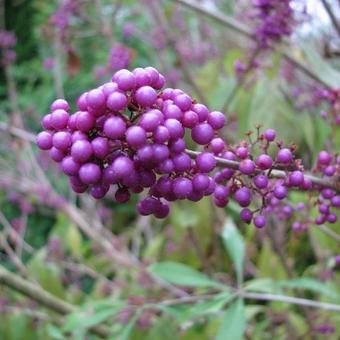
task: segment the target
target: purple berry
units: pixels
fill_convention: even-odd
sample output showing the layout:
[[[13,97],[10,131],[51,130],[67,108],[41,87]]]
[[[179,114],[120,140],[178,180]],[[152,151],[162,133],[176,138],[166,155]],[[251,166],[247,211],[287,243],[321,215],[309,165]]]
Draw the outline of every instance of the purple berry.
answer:
[[[254,225],[258,228],[262,228],[264,227],[266,223],[266,219],[265,216],[261,215],[257,215],[254,219]]]
[[[269,181],[267,176],[263,175],[257,175],[254,179],[253,181],[256,187],[260,189],[264,189],[267,188],[268,184]]]
[[[104,94],[101,90],[97,89],[92,89],[94,90],[89,91],[86,98],[87,102],[87,104],[91,107],[95,109],[99,108],[103,108],[105,105],[106,99]]]
[[[95,125],[95,117],[92,116],[89,112],[85,111],[80,111],[77,113],[76,120],[76,128],[83,132],[87,132],[91,130]]]
[[[237,190],[234,195],[234,199],[241,205],[239,206],[245,207],[249,206],[251,202],[251,193],[249,189],[245,187],[242,187]]]
[[[117,139],[121,138],[125,135],[126,129],[126,125],[125,121],[121,118],[117,116],[115,116],[107,119],[104,124],[104,129],[103,131],[106,136],[111,139]]]
[[[199,192],[204,192],[208,187],[210,182],[208,176],[204,174],[196,174],[193,178],[192,180],[193,190]]]
[[[203,173],[207,173],[213,170],[216,166],[216,160],[212,153],[204,152],[200,154],[199,154],[196,159],[196,164],[199,171]]]
[[[192,104],[192,100],[191,99],[188,95],[184,94],[182,94],[177,96],[176,96],[174,100],[174,103],[184,112],[190,109]]]
[[[290,150],[286,148],[283,148],[278,151],[276,159],[278,163],[284,164],[288,164],[293,160],[293,156]]]
[[[148,86],[143,86],[138,89],[135,94],[135,98],[138,104],[142,106],[143,107],[149,107],[153,105],[156,102],[157,98],[157,93],[152,87]]]
[[[43,150],[48,150],[52,148],[52,136],[49,132],[43,131],[39,133],[36,138],[36,142],[38,147]]]
[[[331,163],[332,157],[327,151],[322,150],[322,151],[319,152],[317,162],[318,160],[318,164],[323,166],[327,166]]]
[[[63,151],[65,151],[70,147],[72,142],[72,138],[70,133],[65,131],[59,131],[54,134],[53,137],[52,142],[53,140],[53,146]]]
[[[276,131],[272,129],[267,129],[264,133],[264,138],[269,142],[274,141],[276,137]]]
[[[209,110],[208,109],[205,105],[201,104],[194,104],[192,108],[193,111],[197,113],[200,124],[201,123],[207,120],[209,114]]]
[[[191,166],[191,158],[185,153],[181,153],[176,155],[175,155],[172,160],[173,160],[174,168],[175,171],[182,172],[189,170]]]
[[[103,159],[108,155],[109,151],[109,144],[107,139],[103,137],[95,137],[97,138],[93,139],[91,143],[93,151],[94,156],[100,159]]]
[[[281,200],[285,198],[286,198],[287,194],[287,188],[285,186],[281,185],[276,185],[273,192],[274,196],[278,199]]]
[[[88,161],[91,156],[92,156],[93,150],[90,142],[86,140],[78,140],[72,145],[71,150],[71,155],[75,161],[82,163]]]
[[[188,197],[192,192],[193,188],[191,180],[188,179],[184,177],[177,177],[173,182],[173,192],[178,199],[183,199]]]
[[[122,204],[128,202],[130,199],[130,195],[131,197],[129,190],[126,188],[119,188],[116,192],[115,194],[115,198],[117,202]]]
[[[246,160],[241,161],[239,165],[239,170],[244,174],[245,174],[249,175],[253,173],[255,169],[255,164],[252,160],[248,159],[244,159]]]
[[[208,122],[212,127],[215,130],[221,129],[224,126],[225,122],[225,117],[223,113],[217,111],[213,111],[208,114],[208,118],[207,120]]]
[[[51,113],[51,124],[55,129],[60,130],[66,128],[68,123],[69,115],[65,110],[61,109],[57,109]]]
[[[249,153],[248,148],[241,146],[236,149],[236,154],[240,159],[244,159],[248,157]]]
[[[117,84],[120,89],[124,91],[129,91],[134,89],[136,85],[136,81],[135,77],[133,73],[125,69],[122,69],[115,73],[114,77],[113,78]]]
[[[253,215],[253,213],[247,208],[243,208],[245,209],[242,209],[240,213],[240,217],[242,221],[248,224],[251,223]]]
[[[86,163],[81,166],[79,170],[79,176],[82,182],[86,184],[93,184],[97,183],[100,179],[101,175],[101,170],[99,166],[93,163]]]
[[[127,99],[126,95],[120,92],[114,92],[108,96],[106,103],[107,107],[113,111],[118,112],[126,108],[127,106]]]
[[[51,111],[54,111],[59,109],[67,111],[69,111],[70,108],[69,105],[66,100],[62,99],[57,99],[52,103],[50,107]]]
[[[201,145],[206,145],[210,143],[214,136],[214,131],[212,127],[212,126],[206,123],[202,123],[197,125],[192,129],[191,134],[192,139],[198,144]]]
[[[75,161],[71,156],[67,156],[62,160],[61,165],[62,169],[65,174],[69,176],[73,176],[77,175],[80,168],[80,164]]]
[[[302,172],[300,171],[293,171],[289,176],[289,184],[292,186],[297,186],[295,187],[302,185],[304,181],[304,176]]]
[[[266,170],[271,168],[273,163],[273,162],[270,156],[266,155],[267,154],[263,154],[259,156],[258,156],[255,163],[261,170]]]
[[[145,131],[142,127],[136,126],[132,126],[128,128],[125,135],[126,135],[126,140],[129,145],[133,147],[139,147],[146,143],[147,135]]]

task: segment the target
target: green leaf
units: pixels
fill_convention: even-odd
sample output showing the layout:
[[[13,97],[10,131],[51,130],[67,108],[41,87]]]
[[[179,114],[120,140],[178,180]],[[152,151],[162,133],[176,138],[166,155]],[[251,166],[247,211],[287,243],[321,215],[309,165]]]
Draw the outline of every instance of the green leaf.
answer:
[[[28,263],[27,268],[29,273],[31,277],[38,281],[41,286],[49,292],[56,296],[60,298],[65,298],[65,291],[61,281],[61,270],[56,264],[52,263],[48,263],[45,261],[46,255],[46,251],[43,247],[32,257]]]
[[[249,281],[247,283],[244,287],[245,290],[263,292],[274,294],[279,294],[283,288],[300,289],[308,290],[314,292],[318,293],[333,299],[339,299],[340,297],[338,293],[327,285],[319,281],[315,280],[311,278],[301,278],[289,280],[280,280],[276,281],[269,278],[267,279],[257,279]]]
[[[299,278],[297,279],[278,281],[277,283],[279,287],[288,288],[299,289],[303,289],[315,292],[331,298],[338,299],[340,298],[339,294],[331,288],[326,284],[311,278]]]
[[[223,231],[222,236],[224,245],[229,254],[231,258],[236,271],[237,279],[239,284],[241,284],[243,280],[243,265],[245,253],[245,244],[243,239],[241,235],[235,225],[232,219],[227,218],[225,222]]]
[[[248,281],[247,282],[244,286],[244,289],[250,291],[261,292],[274,294],[278,294],[282,292],[281,287],[277,284],[275,284],[275,281],[269,278],[259,278],[261,279],[256,279]]]
[[[308,68],[312,70],[318,77],[331,87],[338,87],[340,83],[339,78],[340,80],[340,73],[330,65],[330,63],[325,61],[316,50],[315,46],[309,43],[305,43],[301,45],[304,52],[305,59],[306,58],[309,65]]]
[[[226,311],[223,317],[222,324],[217,335],[216,340],[238,340],[242,339],[246,326],[246,317],[244,303],[243,299],[237,299]]]
[[[82,254],[82,238],[81,234],[78,229],[74,224],[70,224],[67,229],[67,231],[65,237],[67,247],[70,251],[72,255],[79,258]]]
[[[66,339],[62,332],[59,328],[52,324],[48,324],[46,327],[47,334],[53,339],[62,340]]]
[[[220,286],[219,283],[211,279],[207,276],[197,271],[186,265],[174,262],[167,261],[165,262],[156,263],[148,267],[149,272],[157,277],[170,283],[184,286],[197,287],[207,287]]]
[[[105,304],[103,300],[97,303],[94,303],[91,307],[86,310],[77,310],[76,312],[72,313],[67,316],[67,320],[64,325],[63,329],[66,333],[75,329],[87,329],[96,325],[104,321],[118,313],[124,305],[124,304],[120,302],[116,303],[115,301],[107,301]]]
[[[174,316],[178,322],[182,324],[192,320],[199,317],[220,311],[224,306],[232,298],[232,294],[228,292],[223,292],[213,297],[208,300],[194,304],[185,304],[172,306],[168,306],[162,307],[162,305],[158,306],[165,312],[169,314]]]

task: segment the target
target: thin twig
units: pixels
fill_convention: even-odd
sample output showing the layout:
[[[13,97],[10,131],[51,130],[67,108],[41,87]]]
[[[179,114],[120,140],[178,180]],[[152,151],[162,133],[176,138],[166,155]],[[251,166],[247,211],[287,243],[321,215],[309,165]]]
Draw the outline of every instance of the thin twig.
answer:
[[[33,134],[21,129],[16,128],[12,128],[8,129],[8,125],[6,123],[0,122],[0,130],[4,131],[16,136],[24,139],[31,142],[35,142],[35,137]],[[305,177],[309,179],[313,184],[322,186],[323,187],[327,187],[332,188],[337,191],[340,191],[340,181],[336,182],[331,181],[326,179],[314,176],[309,174],[305,174]],[[227,167],[231,169],[238,170],[239,168],[239,162],[225,159],[219,157],[215,157],[218,166],[223,167]],[[284,171],[275,169],[270,172],[270,178],[278,178],[285,179],[287,175]],[[185,149],[186,152],[190,157],[195,158],[201,153],[196,151]]]
[[[309,174],[304,174],[305,178],[309,179],[313,184],[322,186],[323,187],[327,187],[332,188],[337,191],[340,191],[340,182],[335,182],[322,178],[314,176]],[[239,162],[218,157],[215,157],[218,166],[232,169],[237,170],[239,169]],[[285,179],[287,176],[286,172],[282,170],[277,170],[275,169],[270,171],[270,173],[269,177],[272,178]],[[185,152],[191,157],[195,159],[201,152],[186,149]],[[268,171],[265,172],[268,174]]]

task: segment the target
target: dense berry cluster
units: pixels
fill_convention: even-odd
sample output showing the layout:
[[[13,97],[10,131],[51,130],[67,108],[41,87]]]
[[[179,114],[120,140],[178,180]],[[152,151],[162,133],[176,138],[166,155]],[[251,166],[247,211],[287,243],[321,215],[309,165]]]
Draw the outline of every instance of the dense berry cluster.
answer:
[[[153,214],[157,217],[166,217],[169,211],[168,201],[187,198],[195,201],[214,191],[214,181],[206,174],[214,169],[216,161],[212,153],[204,152],[194,161],[184,152],[186,145],[184,138],[185,130],[191,130],[192,141],[200,145],[210,145],[213,150],[224,149],[224,143],[219,137],[215,138],[216,132],[225,125],[225,116],[219,112],[210,112],[204,105],[195,103],[190,97],[181,90],[169,88],[157,93],[164,86],[164,77],[152,67],[138,68],[131,72],[124,69],[115,73],[111,82],[83,94],[77,102],[78,111],[70,116],[68,103],[64,100],[56,100],[51,106],[51,113],[43,117],[42,124],[45,130],[37,136],[37,145],[44,150],[49,150],[51,158],[60,163],[63,171],[69,176],[72,189],[80,194],[89,188],[92,196],[99,199],[105,196],[112,184],[116,187],[115,199],[122,203],[129,201],[131,193],[139,193],[148,188],[148,196],[137,204],[137,210],[143,215]]]
[[[293,11],[291,7],[291,0],[283,0],[279,1],[275,0],[252,0],[253,4],[255,8],[256,28],[253,35],[263,49],[270,46],[274,43],[280,42],[282,38],[290,35],[292,31],[293,15]]]
[[[70,184],[75,192],[82,193],[89,189],[91,195],[97,199],[104,197],[112,185],[116,189],[115,198],[118,203],[128,202],[132,193],[148,192],[146,197],[137,204],[137,211],[144,216],[152,214],[161,219],[169,214],[168,202],[184,199],[199,201],[205,196],[212,195],[216,207],[226,207],[231,197],[242,207],[240,215],[242,220],[247,223],[253,222],[260,229],[266,224],[266,216],[270,213],[277,213],[290,188],[305,190],[315,188],[309,178],[305,176],[301,162],[294,157],[295,146],[285,146],[283,142],[276,140],[276,130],[268,129],[261,134],[258,126],[256,139],[252,141],[252,135],[236,145],[227,145],[217,132],[225,126],[225,116],[217,111],[210,112],[207,107],[196,102],[180,89],[167,88],[163,90],[164,78],[155,68],[136,68],[131,72],[125,69],[117,71],[110,82],[81,95],[77,103],[79,111],[69,114],[69,104],[60,98],[51,104],[51,113],[43,117],[42,124],[45,130],[37,136],[37,145],[44,150],[49,150],[51,158],[60,164],[64,173],[70,177]],[[322,151],[315,171],[322,171],[327,176],[337,176],[339,171],[333,157]],[[320,197],[327,201],[326,205],[338,208],[338,197],[333,189],[322,188]],[[200,153],[187,150],[188,139],[204,149]],[[328,210],[323,213],[323,219],[334,223],[337,216]],[[281,169],[281,176],[272,179],[273,169]],[[218,161],[224,167],[219,170],[215,169]],[[286,205],[284,214],[289,217],[290,212]]]
[[[10,64],[14,62],[16,58],[16,54],[14,50],[14,48],[16,44],[16,39],[15,35],[11,32],[7,31],[0,31],[0,65],[5,65]]]

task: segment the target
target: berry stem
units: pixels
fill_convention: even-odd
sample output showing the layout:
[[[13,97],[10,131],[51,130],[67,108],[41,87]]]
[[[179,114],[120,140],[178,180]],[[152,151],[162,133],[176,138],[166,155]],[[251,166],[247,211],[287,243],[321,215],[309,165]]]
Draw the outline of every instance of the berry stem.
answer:
[[[306,174],[305,177],[311,180],[312,183],[324,187],[332,188],[338,192],[340,191],[340,182],[335,182],[308,174]],[[218,157],[215,157],[218,166],[235,170],[239,170],[239,162],[237,161],[229,160]],[[275,168],[267,171],[267,175],[269,173],[271,178],[285,179],[287,176],[286,172]],[[194,159],[201,153],[193,150],[186,149],[186,153],[192,158]],[[261,172],[260,170],[256,172]]]

